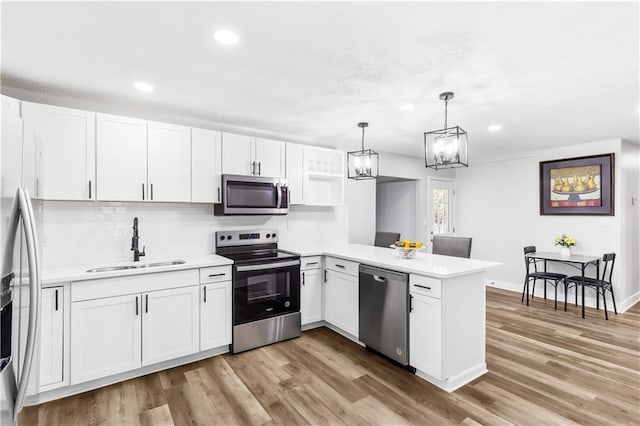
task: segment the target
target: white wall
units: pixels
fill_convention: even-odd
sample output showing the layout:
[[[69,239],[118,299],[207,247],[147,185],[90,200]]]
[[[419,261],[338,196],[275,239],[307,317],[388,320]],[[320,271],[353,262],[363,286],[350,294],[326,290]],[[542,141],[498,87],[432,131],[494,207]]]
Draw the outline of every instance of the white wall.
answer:
[[[430,169],[425,168],[424,158],[403,155],[385,152],[380,152],[380,176],[386,176],[417,180],[416,185],[416,229],[414,235],[415,240],[426,242],[427,238],[427,192],[428,188],[427,181],[427,176],[455,177],[454,172],[450,170],[443,170],[436,172]],[[376,229],[376,185],[375,180],[368,180],[360,181],[348,180],[345,186],[345,203],[349,208],[349,242],[362,244],[373,245]]]
[[[409,180],[405,181],[378,182],[376,186],[376,231],[389,232],[399,232],[402,239],[416,240],[416,187],[417,181]]]
[[[456,178],[457,198],[457,224],[459,233],[473,237],[474,258],[503,262],[503,266],[490,272],[490,279],[501,285],[521,292],[524,272],[523,247],[527,245],[536,245],[539,251],[558,251],[552,242],[556,236],[565,233],[576,238],[579,242],[572,252],[599,256],[606,252],[616,252],[618,256],[614,282],[618,305],[625,306],[637,298],[637,277],[630,273],[631,263],[636,264],[639,252],[624,247],[628,238],[637,242],[637,220],[631,221],[636,225],[623,224],[623,217],[637,213],[637,206],[625,208],[629,194],[623,195],[623,187],[631,188],[632,177],[625,171],[634,167],[623,165],[628,162],[633,163],[632,154],[622,156],[621,139],[575,145],[526,153],[517,157],[503,158],[490,163],[473,164],[467,169],[458,169]],[[549,160],[608,153],[616,154],[615,179],[615,216],[540,216],[539,211],[539,162]],[[577,272],[572,269],[564,269],[561,265],[555,268],[573,274]]]
[[[147,258],[168,258],[213,253],[215,249],[214,236],[216,231],[227,229],[252,229],[269,228],[278,229],[280,236],[280,246],[307,240],[310,244],[326,244],[336,242],[347,242],[348,215],[345,207],[326,207],[318,208],[293,206],[287,216],[242,216],[224,217],[214,216],[212,204],[80,202],[67,202],[45,201],[42,208],[43,220],[39,230],[42,241],[42,255],[44,268],[62,266],[100,264],[119,261],[132,260],[131,243],[133,217],[139,217],[140,246],[146,245]]]

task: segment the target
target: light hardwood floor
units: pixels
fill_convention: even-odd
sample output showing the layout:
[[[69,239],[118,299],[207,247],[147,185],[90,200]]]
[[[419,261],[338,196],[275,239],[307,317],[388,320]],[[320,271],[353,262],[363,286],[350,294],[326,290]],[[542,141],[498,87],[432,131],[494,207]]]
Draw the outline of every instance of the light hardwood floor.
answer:
[[[444,392],[326,328],[305,332],[300,338],[236,355],[227,354],[60,400],[24,409],[19,425],[86,425],[341,424],[517,424],[528,425],[551,424],[640,424],[640,303],[626,313],[605,320],[602,312],[588,309],[586,318],[581,320],[579,308],[571,306],[569,311],[554,311],[552,302],[536,298],[529,307],[520,304],[520,294],[488,288],[487,293],[487,355],[488,373],[451,394]]]

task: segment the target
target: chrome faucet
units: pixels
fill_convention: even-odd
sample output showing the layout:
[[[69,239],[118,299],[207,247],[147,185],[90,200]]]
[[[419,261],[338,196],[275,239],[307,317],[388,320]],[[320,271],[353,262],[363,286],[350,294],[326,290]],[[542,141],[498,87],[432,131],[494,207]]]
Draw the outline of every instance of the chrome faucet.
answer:
[[[143,246],[143,250],[139,252],[139,247],[138,243],[139,239],[138,226],[138,218],[134,216],[133,223],[133,233],[131,250],[134,251],[134,262],[139,261],[141,257],[146,255],[145,250],[146,246]]]

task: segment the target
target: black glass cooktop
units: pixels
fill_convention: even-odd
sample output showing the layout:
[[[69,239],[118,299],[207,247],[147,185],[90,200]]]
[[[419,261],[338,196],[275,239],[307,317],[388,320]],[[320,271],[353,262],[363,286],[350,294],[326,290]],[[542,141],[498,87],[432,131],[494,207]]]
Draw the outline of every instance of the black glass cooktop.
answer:
[[[266,261],[274,261],[294,259],[298,259],[300,256],[279,250],[267,249],[265,250],[257,250],[222,253],[218,252],[219,255],[232,259],[236,263],[248,263]]]

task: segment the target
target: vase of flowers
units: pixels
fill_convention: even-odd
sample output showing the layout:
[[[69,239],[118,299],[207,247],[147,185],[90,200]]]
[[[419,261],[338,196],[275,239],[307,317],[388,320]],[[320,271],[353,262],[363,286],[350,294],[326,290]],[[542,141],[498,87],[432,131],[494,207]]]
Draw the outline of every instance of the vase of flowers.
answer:
[[[554,241],[554,245],[560,246],[560,255],[563,256],[567,256],[567,257],[571,255],[571,247],[576,246],[576,240],[572,237],[565,235],[567,234],[563,234],[557,237]]]

